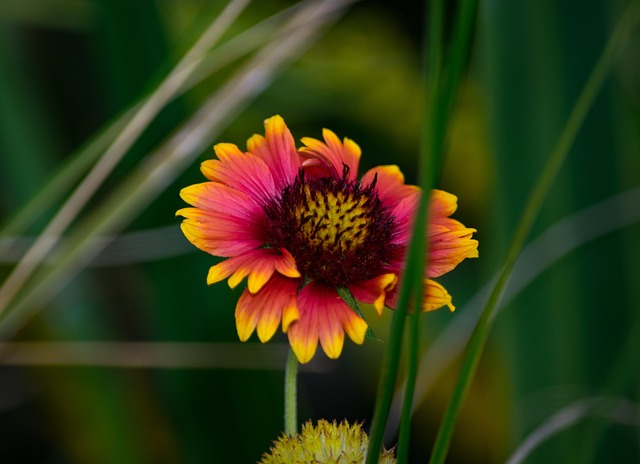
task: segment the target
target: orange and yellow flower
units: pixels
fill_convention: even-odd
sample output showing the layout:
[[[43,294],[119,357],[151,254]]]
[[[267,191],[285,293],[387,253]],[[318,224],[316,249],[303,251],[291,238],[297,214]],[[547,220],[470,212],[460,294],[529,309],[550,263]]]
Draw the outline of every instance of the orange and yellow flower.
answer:
[[[371,169],[358,180],[357,174],[361,150],[357,144],[346,138],[341,141],[331,130],[323,130],[324,141],[302,138],[303,148],[297,149],[290,132],[280,115],[265,120],[265,136],[254,135],[247,141],[247,153],[232,144],[222,143],[214,147],[217,158],[202,162],[201,171],[209,181],[187,187],[181,191],[181,197],[193,207],[180,209],[177,213],[185,218],[181,225],[183,233],[195,246],[215,256],[227,258],[209,270],[207,281],[209,285],[227,278],[232,289],[247,277],[247,287],[239,298],[235,313],[239,338],[245,342],[255,330],[262,342],[269,341],[281,324],[299,361],[306,364],[314,355],[319,341],[328,358],[337,358],[342,351],[345,331],[357,344],[363,343],[368,324],[338,295],[338,289],[347,289],[357,301],[374,305],[379,314],[387,307],[394,308],[414,216],[421,192],[418,187],[406,184],[398,166],[382,166]],[[457,197],[441,190],[433,190],[430,199],[430,222],[427,233],[429,244],[428,266],[425,270],[425,312],[445,306],[454,309],[448,291],[432,279],[450,271],[466,258],[477,257],[478,242],[471,237],[475,231],[450,218],[457,206]]]

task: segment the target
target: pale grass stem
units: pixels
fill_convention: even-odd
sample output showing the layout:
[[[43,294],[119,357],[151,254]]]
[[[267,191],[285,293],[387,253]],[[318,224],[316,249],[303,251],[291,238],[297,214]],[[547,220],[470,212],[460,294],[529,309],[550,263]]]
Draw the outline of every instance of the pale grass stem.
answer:
[[[199,61],[231,25],[251,0],[232,0],[167,77],[141,106],[91,170],[67,200],[7,278],[0,289],[0,317],[10,302],[46,256],[114,168],[132,146],[142,132],[168,102],[172,100],[178,90],[190,75],[182,70],[193,70]]]

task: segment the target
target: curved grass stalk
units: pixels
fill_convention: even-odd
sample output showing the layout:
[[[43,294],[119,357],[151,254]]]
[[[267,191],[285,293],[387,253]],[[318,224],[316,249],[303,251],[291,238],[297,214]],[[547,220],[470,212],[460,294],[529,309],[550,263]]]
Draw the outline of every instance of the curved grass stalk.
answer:
[[[79,366],[157,369],[226,369],[283,371],[289,347],[288,343],[274,343],[265,345],[250,343],[244,344],[220,342],[129,342],[125,341],[41,342],[21,342],[0,343],[0,364],[7,366],[47,366],[54,367]],[[320,361],[301,366],[305,372],[326,372],[333,368],[329,361]]]
[[[578,99],[554,149],[551,153],[545,166],[528,200],[508,252],[505,264],[491,293],[478,323],[469,340],[458,379],[437,436],[430,464],[442,464],[446,457],[454,427],[459,411],[466,397],[491,327],[492,322],[514,266],[530,230],[555,179],[585,118],[606,78],[616,55],[635,25],[638,19],[639,2],[631,2],[621,18]]]
[[[547,440],[574,425],[580,421],[589,417],[601,418],[613,423],[635,426],[640,425],[640,406],[625,399],[601,397],[593,397],[580,400],[562,408],[529,434],[507,460],[505,464],[518,464],[523,462],[536,448]]]
[[[104,243],[97,244],[92,238],[118,233],[151,201],[179,175],[183,172],[209,143],[249,101],[263,90],[279,71],[309,46],[322,28],[338,17],[352,1],[348,0],[326,0],[319,2],[310,2],[293,17],[285,27],[292,31],[284,38],[265,45],[256,56],[236,73],[165,143],[158,149],[133,173],[122,184],[65,242],[65,246],[61,250],[61,260],[53,269],[41,271],[11,305],[10,311],[0,322],[0,339],[11,337],[27,320],[40,310],[42,303],[51,297],[104,247]]]
[[[134,113],[123,129],[49,223],[36,241],[9,275],[0,288],[0,316],[4,312],[12,299],[16,295],[90,199],[109,174],[132,146],[142,132],[164,106],[171,101],[189,76],[183,70],[193,70],[199,61],[231,25],[251,0],[232,0],[229,4],[185,55],[182,59],[151,95]]]
[[[30,199],[24,206],[0,226],[0,237],[7,238],[23,234],[42,216],[43,212],[48,210],[55,201],[61,199],[99,157],[112,140],[121,132],[133,114],[133,109],[127,111],[94,136],[82,147],[70,157],[70,161],[52,176],[51,180]]]

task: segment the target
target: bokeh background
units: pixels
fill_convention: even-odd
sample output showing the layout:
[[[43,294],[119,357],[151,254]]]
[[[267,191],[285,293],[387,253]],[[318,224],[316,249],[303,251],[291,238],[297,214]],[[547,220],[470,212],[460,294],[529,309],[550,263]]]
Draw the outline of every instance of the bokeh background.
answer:
[[[362,171],[377,164],[397,164],[414,183],[421,119],[423,6],[417,2],[362,1],[350,7],[254,97],[226,117],[193,162],[175,176],[149,204],[139,208],[113,244],[47,297],[31,304],[37,314],[1,345],[0,357],[0,461],[10,463],[254,463],[281,432],[286,338],[279,333],[269,345],[237,341],[233,309],[240,292],[222,283],[207,288],[205,277],[215,259],[189,245],[179,232],[180,188],[202,180],[197,164],[213,155],[211,145],[222,140],[243,146],[267,116],[282,114],[296,138],[320,135],[323,126],[355,140],[363,148]],[[529,239],[543,238],[519,264],[456,429],[448,463],[502,463],[535,428],[562,409],[585,399],[605,399],[607,406],[557,434],[531,453],[527,462],[637,462],[640,458],[638,419],[640,384],[640,194],[640,35],[636,31],[617,60],[606,85],[593,106]],[[413,427],[411,462],[426,462],[457,372],[457,362],[485,287],[499,269],[525,202],[626,2],[601,0],[516,2],[493,0],[480,3],[468,68],[448,137],[446,157],[438,186],[459,196],[457,219],[478,230],[481,259],[464,262],[442,281],[454,297],[457,312],[441,310],[423,317],[425,361]],[[0,5],[0,217],[6,224],[94,135],[156,87],[182,55],[224,8],[226,2],[193,0],[1,0]],[[348,341],[340,359],[331,362],[320,351],[300,375],[300,419],[370,421],[384,344],[367,340],[362,348]],[[248,60],[241,56],[164,108],[71,227],[82,231],[83,219],[100,209],[126,178]],[[39,219],[0,248],[0,275],[5,277],[62,202],[61,198],[39,212]],[[294,3],[274,0],[251,3],[222,38],[222,43]],[[367,312],[375,332],[384,340],[389,324]],[[457,2],[447,2],[447,19],[454,16]],[[394,431],[389,429],[387,445],[394,445]]]

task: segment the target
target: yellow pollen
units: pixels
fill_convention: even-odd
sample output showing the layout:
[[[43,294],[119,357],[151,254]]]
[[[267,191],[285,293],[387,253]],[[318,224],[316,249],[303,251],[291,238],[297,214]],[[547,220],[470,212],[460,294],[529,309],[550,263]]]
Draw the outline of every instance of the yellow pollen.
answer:
[[[304,186],[304,192],[307,199],[306,204],[298,206],[293,213],[298,225],[298,232],[303,240],[314,247],[321,247],[328,252],[353,252],[362,246],[368,233],[370,219],[367,204],[369,198],[365,195],[353,195],[347,192],[323,192]]]

